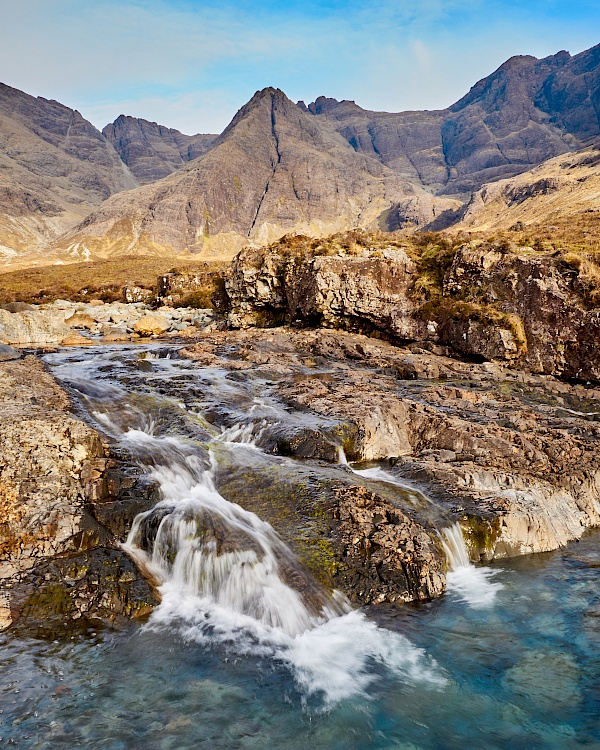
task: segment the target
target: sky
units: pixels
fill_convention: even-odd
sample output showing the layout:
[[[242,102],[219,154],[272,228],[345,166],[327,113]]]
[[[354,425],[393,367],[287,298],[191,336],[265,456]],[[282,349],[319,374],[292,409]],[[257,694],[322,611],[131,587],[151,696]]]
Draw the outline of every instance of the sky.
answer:
[[[528,54],[543,57],[565,49],[574,54],[600,43],[600,0],[353,0],[237,0],[0,0],[0,81],[31,94],[57,100],[79,111],[99,128],[123,114],[149,119],[190,134],[220,132],[254,92],[267,86],[280,87],[292,100],[314,101],[319,95],[354,100],[364,108],[389,111],[445,108],[463,96],[475,82],[493,71],[513,54]]]

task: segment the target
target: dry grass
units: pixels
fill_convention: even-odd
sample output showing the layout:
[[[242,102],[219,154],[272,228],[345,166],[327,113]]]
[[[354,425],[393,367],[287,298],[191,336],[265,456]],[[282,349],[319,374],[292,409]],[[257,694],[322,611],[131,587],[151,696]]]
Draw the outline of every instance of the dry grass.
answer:
[[[127,285],[134,285],[149,289],[155,290],[158,276],[173,270],[181,272],[192,271],[216,272],[222,269],[225,264],[194,261],[177,262],[176,268],[172,268],[175,260],[167,258],[139,257],[124,257],[120,259],[62,265],[55,265],[0,273],[0,304],[15,301],[34,303],[50,302],[60,298],[75,301],[83,301],[95,298],[111,301],[121,299],[123,288]]]

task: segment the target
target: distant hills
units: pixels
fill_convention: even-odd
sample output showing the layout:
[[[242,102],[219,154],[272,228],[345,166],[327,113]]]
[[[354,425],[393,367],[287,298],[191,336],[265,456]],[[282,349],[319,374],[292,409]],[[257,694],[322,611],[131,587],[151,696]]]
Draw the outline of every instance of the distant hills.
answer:
[[[527,186],[548,178],[554,185],[545,194],[560,192],[567,183],[577,188],[567,210],[594,209],[592,167],[571,154],[595,148],[600,138],[600,45],[573,57],[565,51],[541,60],[528,56],[511,58],[496,71],[476,84],[465,97],[446,110],[392,113],[366,111],[353,102],[320,97],[310,105],[292,103],[279,89],[264,88],[242,107],[222,134],[187,135],[155,123],[122,115],[100,133],[77,112],[59,104],[0,85],[0,260],[29,263],[135,254],[173,254],[200,253],[207,257],[229,257],[247,241],[269,242],[290,231],[319,235],[353,227],[390,230],[408,227],[443,228],[459,221],[464,228],[491,227],[503,223],[491,214],[509,211],[520,221],[535,221],[535,211],[514,208],[533,200],[547,219],[553,213],[540,185],[528,191]],[[569,169],[551,160],[568,154]],[[577,182],[576,171],[586,169],[584,181]],[[517,205],[510,196],[516,190],[521,197]]]

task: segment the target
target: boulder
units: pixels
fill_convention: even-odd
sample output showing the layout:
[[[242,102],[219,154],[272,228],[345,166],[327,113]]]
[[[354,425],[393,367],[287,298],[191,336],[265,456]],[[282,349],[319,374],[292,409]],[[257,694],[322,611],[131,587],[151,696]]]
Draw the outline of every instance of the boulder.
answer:
[[[65,319],[65,323],[72,328],[80,328],[90,330],[96,329],[97,323],[96,319],[87,313],[78,312],[73,315]]]
[[[0,344],[0,362],[8,361],[13,360],[20,359],[22,355],[19,351],[9,346],[4,344]]]
[[[54,625],[64,628],[72,620],[110,623],[117,619],[147,611],[148,603],[156,603],[156,598],[133,565],[114,549],[138,512],[154,504],[156,498],[149,499],[148,489],[139,488],[128,503],[124,499],[137,480],[124,478],[115,463],[110,459],[98,433],[69,414],[69,398],[34,356],[28,356],[20,361],[0,362],[0,418],[4,427],[0,432],[0,628],[31,618],[43,621],[47,617],[54,618]]]
[[[0,309],[0,340],[11,345],[36,345],[57,344],[71,334],[71,328],[65,324],[63,311],[59,309],[39,309],[32,311],[11,313]]]
[[[160,335],[169,330],[171,323],[167,318],[161,315],[145,315],[133,325],[133,330],[141,336],[153,336]]]

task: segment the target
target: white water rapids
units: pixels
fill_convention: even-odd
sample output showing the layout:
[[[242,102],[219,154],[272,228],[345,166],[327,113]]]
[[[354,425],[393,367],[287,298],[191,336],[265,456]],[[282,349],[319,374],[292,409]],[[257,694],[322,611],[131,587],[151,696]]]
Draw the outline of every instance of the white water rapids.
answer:
[[[447,574],[447,591],[457,595],[473,608],[481,609],[492,605],[499,590],[503,588],[502,584],[493,580],[496,574],[491,568],[482,566],[477,567],[471,563],[461,527],[458,522],[451,526],[442,530],[441,535],[442,545],[448,561],[449,567]]]
[[[288,666],[304,695],[317,694],[326,706],[364,691],[381,670],[387,670],[405,679],[422,681],[435,688],[447,683],[439,667],[420,649],[415,648],[404,636],[379,627],[362,613],[352,609],[342,593],[328,594],[299,564],[293,554],[268,523],[221,496],[214,483],[219,469],[211,452],[208,466],[189,444],[178,438],[155,436],[144,430],[128,429],[119,440],[139,458],[159,487],[162,499],[153,509],[136,517],[124,549],[158,581],[162,602],[150,618],[149,628],[175,627],[187,638],[207,645],[221,643],[232,655],[251,654],[270,657]],[[234,450],[253,446],[249,430],[231,429],[218,440],[226,444],[237,437],[244,445],[230,447]]]

